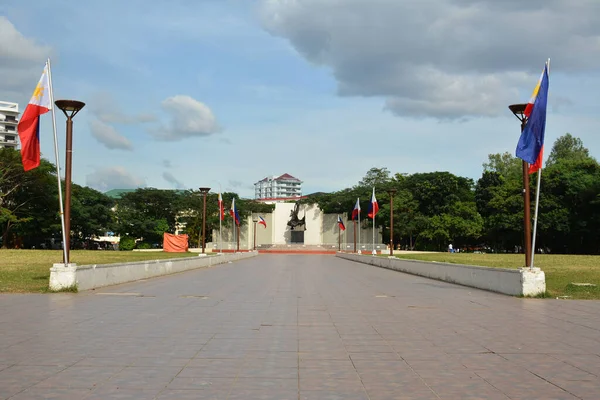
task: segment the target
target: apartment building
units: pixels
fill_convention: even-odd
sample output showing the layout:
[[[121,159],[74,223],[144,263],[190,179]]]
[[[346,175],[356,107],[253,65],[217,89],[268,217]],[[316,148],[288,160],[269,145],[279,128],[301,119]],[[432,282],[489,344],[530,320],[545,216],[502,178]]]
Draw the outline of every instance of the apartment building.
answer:
[[[255,183],[255,199],[265,200],[268,199],[296,199],[302,197],[302,181],[286,173],[279,176],[273,176],[267,177]]]
[[[17,128],[19,113],[18,104],[10,102],[0,101],[0,148],[5,148],[7,147],[16,148],[18,144],[18,135]]]

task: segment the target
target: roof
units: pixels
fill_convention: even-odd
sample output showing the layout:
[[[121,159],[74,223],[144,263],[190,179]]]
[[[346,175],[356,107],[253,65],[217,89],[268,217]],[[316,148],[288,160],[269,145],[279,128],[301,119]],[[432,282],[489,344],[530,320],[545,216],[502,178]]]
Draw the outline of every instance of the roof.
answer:
[[[292,180],[300,182],[300,180],[292,176],[287,173],[286,173],[274,179],[277,180]]]

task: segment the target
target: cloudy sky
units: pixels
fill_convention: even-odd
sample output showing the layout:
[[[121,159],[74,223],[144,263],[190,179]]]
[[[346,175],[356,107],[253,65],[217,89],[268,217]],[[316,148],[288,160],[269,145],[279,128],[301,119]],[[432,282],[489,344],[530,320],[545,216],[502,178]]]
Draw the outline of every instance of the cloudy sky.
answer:
[[[477,179],[488,154],[515,150],[520,126],[506,105],[528,101],[546,59],[551,58],[551,77],[546,142],[550,144],[567,131],[581,138],[596,158],[600,158],[600,2],[596,0],[275,0],[92,0],[84,1],[1,0],[0,11],[0,100],[19,102],[23,111],[39,78],[46,58],[52,59],[55,98],[73,98],[88,104],[75,119],[73,181],[104,191],[114,188],[152,187],[163,188],[220,187],[247,197],[253,196],[253,183],[269,175],[289,173],[304,181],[304,192],[331,191],[354,185],[370,167],[386,167],[394,172],[448,171]],[[54,162],[50,117],[42,121],[42,154]],[[64,117],[58,115],[61,155],[64,159]]]

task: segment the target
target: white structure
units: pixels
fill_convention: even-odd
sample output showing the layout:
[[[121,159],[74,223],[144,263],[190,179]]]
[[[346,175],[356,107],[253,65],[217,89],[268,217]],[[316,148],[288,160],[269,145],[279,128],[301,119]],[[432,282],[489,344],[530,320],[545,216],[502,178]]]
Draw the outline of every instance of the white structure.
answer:
[[[16,148],[18,144],[18,135],[17,128],[19,112],[17,103],[15,103],[0,101],[0,148]]]
[[[286,173],[277,177],[275,176],[267,177],[254,184],[255,188],[255,199],[262,200],[278,200],[297,199],[302,196],[302,181]]]
[[[338,250],[338,233],[337,214],[326,214],[321,211],[316,204],[308,205],[301,205],[298,212],[298,219],[305,218],[305,225],[293,230],[287,225],[296,204],[292,202],[275,202],[275,210],[271,213],[259,214],[266,220],[267,228],[260,225],[256,225],[256,243],[257,249],[275,247],[320,247]],[[360,236],[358,247],[361,251],[370,253],[373,248],[373,233],[371,220],[365,220],[357,230],[357,242]],[[253,234],[254,226],[252,217],[248,216],[240,228],[240,250],[253,249]],[[347,229],[341,233],[341,248],[352,252],[354,243],[354,223],[342,213],[341,217]],[[237,244],[233,231],[233,223],[231,218],[226,217],[223,226],[222,241],[224,250],[235,249]],[[375,237],[375,250],[380,251],[387,249],[383,243],[380,228],[376,226]],[[213,232],[213,242],[206,245],[212,247],[214,252],[218,247],[219,232],[217,228]],[[256,219],[258,214],[253,214]]]

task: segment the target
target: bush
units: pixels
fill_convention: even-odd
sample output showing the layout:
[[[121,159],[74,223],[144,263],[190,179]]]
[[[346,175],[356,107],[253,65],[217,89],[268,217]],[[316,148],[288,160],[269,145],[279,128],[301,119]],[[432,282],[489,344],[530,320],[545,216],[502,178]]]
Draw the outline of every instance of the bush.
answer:
[[[145,242],[139,242],[137,245],[137,249],[151,249],[152,247],[151,243]]]
[[[135,239],[129,236],[125,236],[120,238],[119,246],[119,250],[124,251],[130,251],[134,249],[135,245]]]

